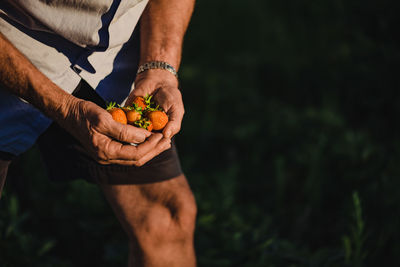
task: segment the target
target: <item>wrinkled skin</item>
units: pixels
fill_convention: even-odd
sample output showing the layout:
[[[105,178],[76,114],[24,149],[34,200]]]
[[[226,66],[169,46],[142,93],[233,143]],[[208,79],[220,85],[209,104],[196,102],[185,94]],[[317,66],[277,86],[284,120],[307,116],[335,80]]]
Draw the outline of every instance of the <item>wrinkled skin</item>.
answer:
[[[164,138],[162,134],[153,134],[143,129],[128,125],[124,125],[113,120],[111,115],[106,111],[93,103],[86,101],[75,101],[70,105],[68,114],[65,120],[59,121],[59,124],[76,137],[85,148],[87,153],[99,162],[103,164],[109,164],[113,163],[125,165],[130,165],[141,166],[161,152],[170,148],[170,139]],[[134,146],[130,145],[129,143],[136,143],[140,145]]]
[[[153,95],[155,101],[162,107],[169,117],[169,121],[162,132],[165,138],[170,139],[180,131],[182,121],[184,114],[184,107],[180,90],[178,88],[178,81],[176,77],[166,70],[155,69],[146,71],[138,75],[135,82],[135,88],[127,99],[127,104],[131,104],[136,95],[137,96]]]

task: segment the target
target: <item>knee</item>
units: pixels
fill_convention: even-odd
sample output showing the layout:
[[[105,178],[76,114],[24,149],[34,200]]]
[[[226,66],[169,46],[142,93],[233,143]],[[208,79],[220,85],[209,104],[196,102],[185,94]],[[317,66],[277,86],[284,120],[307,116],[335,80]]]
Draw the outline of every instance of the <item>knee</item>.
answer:
[[[197,207],[194,196],[191,193],[187,195],[180,198],[176,203],[171,203],[169,209],[173,221],[182,232],[188,235],[193,235],[195,228],[195,224],[197,212]]]
[[[133,237],[136,242],[154,247],[161,246],[165,244],[171,245],[173,243],[183,245],[194,241],[193,240],[197,210],[196,202],[193,195],[191,193],[186,195],[177,195],[165,199],[164,201],[156,203],[152,203],[151,206],[145,209],[137,221],[133,231]]]

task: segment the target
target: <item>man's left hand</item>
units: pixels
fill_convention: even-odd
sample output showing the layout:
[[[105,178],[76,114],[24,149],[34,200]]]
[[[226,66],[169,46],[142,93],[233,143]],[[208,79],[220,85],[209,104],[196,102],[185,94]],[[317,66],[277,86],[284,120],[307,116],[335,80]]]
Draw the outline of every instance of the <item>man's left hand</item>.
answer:
[[[135,88],[131,93],[126,102],[126,105],[131,105],[135,97],[138,96],[153,95],[154,100],[162,107],[169,117],[169,121],[163,130],[163,134],[165,138],[171,138],[180,131],[184,112],[184,107],[180,90],[178,88],[178,79],[171,73],[165,70],[159,69],[152,69],[141,73],[136,77],[135,84]]]

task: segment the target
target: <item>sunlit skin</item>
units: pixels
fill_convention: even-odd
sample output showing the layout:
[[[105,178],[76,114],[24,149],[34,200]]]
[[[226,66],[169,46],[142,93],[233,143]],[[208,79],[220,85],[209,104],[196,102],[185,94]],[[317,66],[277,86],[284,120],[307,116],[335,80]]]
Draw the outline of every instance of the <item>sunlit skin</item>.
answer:
[[[117,163],[116,164],[141,166],[158,154],[170,148],[171,137],[180,131],[184,108],[176,77],[166,70],[149,70],[138,75],[135,82],[135,89],[131,94],[127,102],[132,101],[135,96],[152,95],[169,116],[169,121],[161,133],[152,133],[140,128],[115,122],[107,111],[90,102],[78,99],[62,90],[32,65],[4,36],[0,34],[0,84],[8,91],[28,101],[76,137],[94,159],[103,164]],[[183,266],[190,267],[196,265],[193,242],[196,208],[194,197],[183,174],[176,178],[168,181],[144,185],[100,185],[129,238],[129,266]],[[141,19],[141,53],[140,64],[154,60],[167,62],[178,70],[181,59],[182,41],[193,10],[194,0],[150,0]],[[137,146],[133,146],[126,143],[142,143]]]

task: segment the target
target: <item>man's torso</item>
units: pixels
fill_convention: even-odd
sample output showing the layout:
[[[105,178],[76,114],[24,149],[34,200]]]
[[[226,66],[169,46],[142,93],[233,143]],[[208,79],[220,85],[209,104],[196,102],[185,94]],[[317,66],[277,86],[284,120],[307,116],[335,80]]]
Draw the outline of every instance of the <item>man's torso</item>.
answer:
[[[138,34],[132,35],[135,27],[147,3],[147,0],[73,0],[6,0],[0,2],[0,32],[8,38],[18,50],[22,52],[37,68],[62,89],[71,93],[78,84],[81,79],[85,80],[107,100],[117,98],[122,102],[132,88],[138,59]],[[18,154],[29,148],[40,134],[47,128],[51,121],[30,105],[0,89],[0,124],[10,126],[0,131],[0,151]]]

